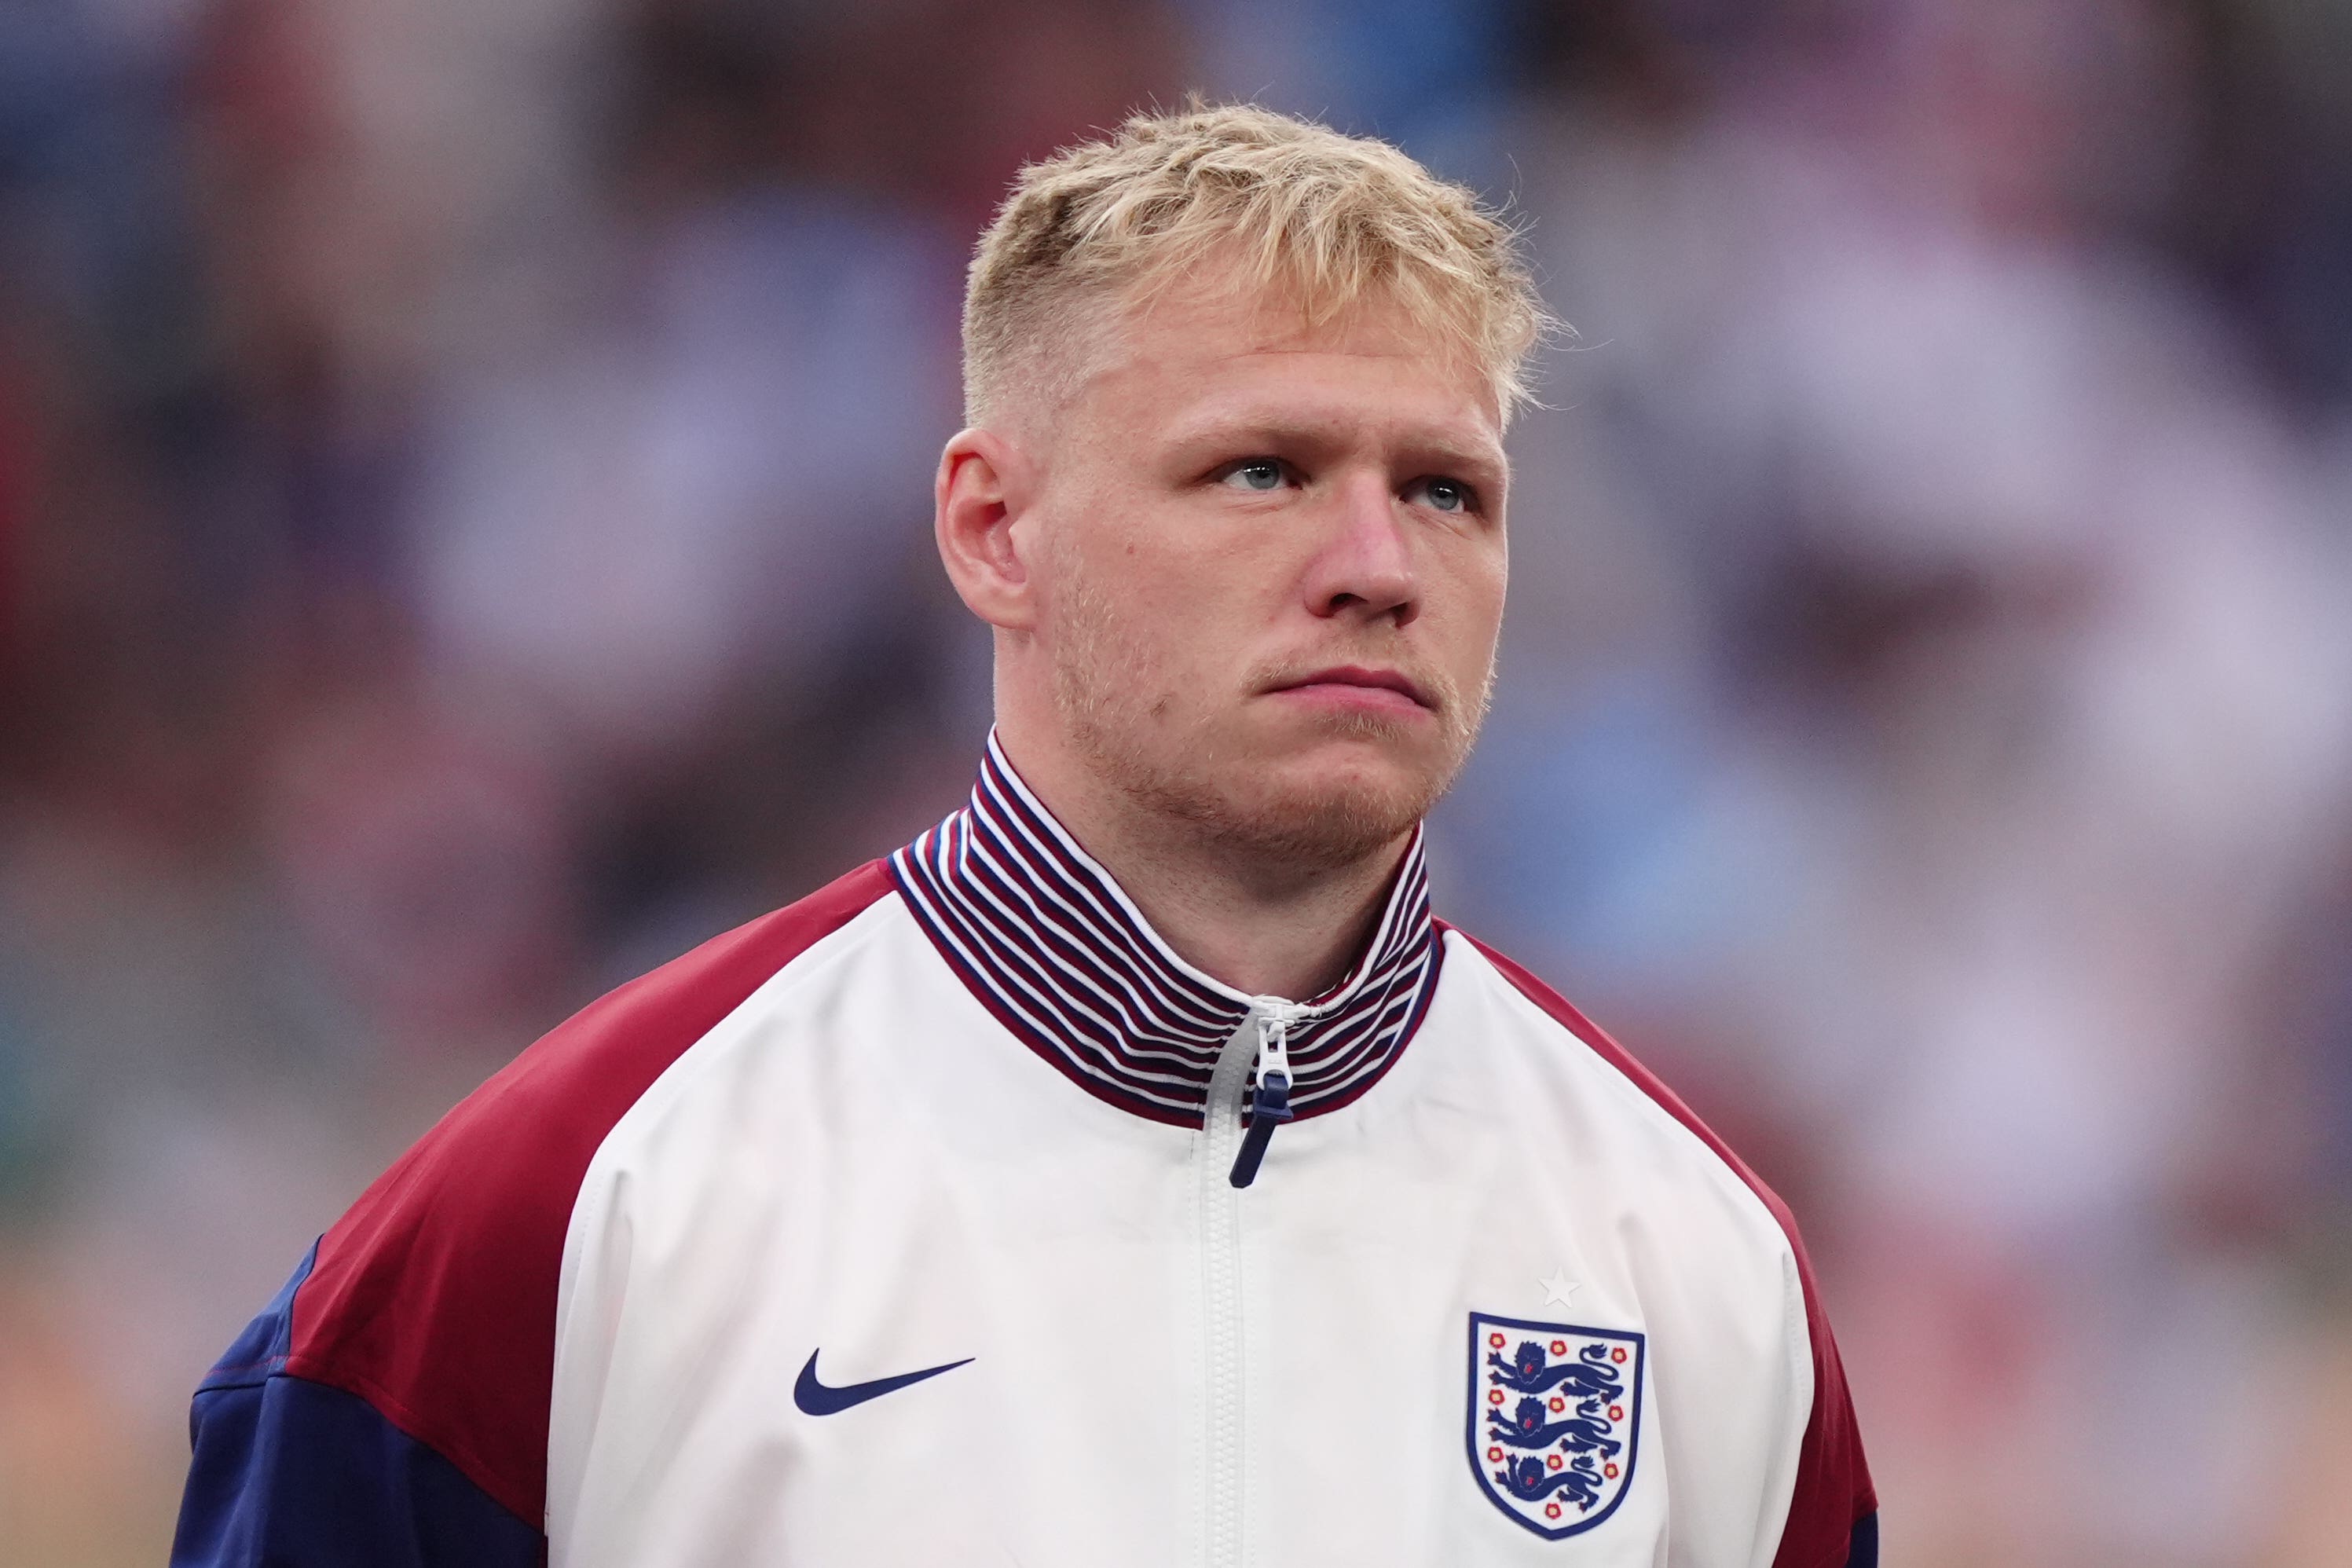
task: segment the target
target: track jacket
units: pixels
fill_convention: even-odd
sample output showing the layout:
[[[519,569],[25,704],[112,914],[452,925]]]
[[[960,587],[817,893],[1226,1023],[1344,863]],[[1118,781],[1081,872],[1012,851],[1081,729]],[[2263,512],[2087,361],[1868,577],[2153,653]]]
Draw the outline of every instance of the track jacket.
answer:
[[[357,1200],[199,1387],[175,1564],[792,1565],[927,1568],[1500,1567],[1866,1568],[1876,1560],[1875,1504],[1837,1356],[1787,1210],[1677,1100],[1572,1007],[1512,963],[1430,917],[1417,837],[1365,953],[1342,984],[1307,1004],[1240,994],[1186,964],[1027,789],[992,741],[971,804],[910,846],[614,992],[550,1034],[456,1108]]]

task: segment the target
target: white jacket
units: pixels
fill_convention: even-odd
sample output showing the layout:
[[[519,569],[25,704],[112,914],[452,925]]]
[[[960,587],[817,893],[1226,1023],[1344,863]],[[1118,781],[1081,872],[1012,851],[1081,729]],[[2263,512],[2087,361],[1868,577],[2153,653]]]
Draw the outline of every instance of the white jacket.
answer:
[[[1570,1007],[1511,963],[1430,919],[1417,840],[1363,960],[1343,985],[1307,1005],[1242,995],[1185,964],[1023,785],[993,744],[971,805],[912,846],[616,992],[550,1035],[449,1114],[340,1221],[197,1394],[197,1449],[175,1562],[355,1562],[319,1541],[398,1538],[376,1561],[619,1564],[1102,1565],[1668,1564],[1677,1568],[1829,1568],[1875,1562],[1875,1507],[1836,1356],[1786,1211],[1684,1108]]]

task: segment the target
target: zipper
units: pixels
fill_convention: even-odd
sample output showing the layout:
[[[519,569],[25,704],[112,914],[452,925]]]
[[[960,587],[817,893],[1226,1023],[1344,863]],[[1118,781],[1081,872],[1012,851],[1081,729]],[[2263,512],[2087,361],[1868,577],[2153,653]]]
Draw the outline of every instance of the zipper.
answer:
[[[1251,1104],[1251,1121],[1229,1174],[1230,1185],[1245,1188],[1254,1182],[1276,1127],[1293,1119],[1288,1099],[1292,1079],[1286,1038],[1291,1026],[1311,1010],[1305,1005],[1270,997],[1253,998],[1251,1014],[1256,1024],[1258,1039],[1255,1080]]]
[[[1209,1087],[1198,1168],[1205,1326],[1205,1436],[1203,1561],[1208,1568],[1237,1568],[1243,1560],[1243,1519],[1245,1437],[1246,1345],[1240,1223],[1240,1190],[1254,1180],[1275,1127],[1290,1119],[1287,1030],[1312,1009],[1283,999],[1256,996],[1243,1022],[1221,1049]],[[1252,1124],[1244,1134],[1240,1117],[1253,1065],[1257,1083],[1249,1099]]]

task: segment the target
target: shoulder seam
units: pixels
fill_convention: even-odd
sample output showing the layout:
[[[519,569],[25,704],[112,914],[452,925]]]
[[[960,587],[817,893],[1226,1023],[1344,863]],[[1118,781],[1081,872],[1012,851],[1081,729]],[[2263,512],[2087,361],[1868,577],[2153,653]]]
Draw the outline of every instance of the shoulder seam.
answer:
[[[878,862],[870,862],[806,898],[723,935],[594,1002],[525,1051],[445,1116],[371,1186],[320,1241],[316,1268],[289,1305],[292,1331],[286,1367],[306,1380],[358,1395],[521,1520],[543,1516],[547,1400],[562,1248],[589,1162],[616,1124],[681,1057],[800,958],[896,890]]]
[[[1798,1244],[1793,1226],[1775,1194],[1685,1106],[1688,1121],[1658,1095],[1565,1020],[1555,1016],[1539,999],[1528,994],[1510,973],[1492,962],[1500,955],[1457,928],[1448,929],[1464,939],[1505,983],[1511,995],[1549,1026],[1560,1031],[1585,1058],[1601,1069],[1612,1091],[1636,1108],[1644,1118],[1699,1151],[1711,1181],[1750,1214],[1759,1212],[1777,1241],[1786,1272],[1795,1273]],[[1583,1016],[1561,997],[1562,1005]],[[1603,1033],[1586,1020],[1596,1034]]]
[[[860,944],[871,935],[857,929],[873,918],[877,910],[896,902],[903,907],[903,896],[895,886],[838,926],[786,960],[726,1013],[695,1037],[624,1107],[592,1151],[582,1178],[583,1186],[603,1152],[625,1123],[645,1112],[647,1102],[659,1091],[672,1098],[684,1092],[683,1085],[725,1054],[704,1049],[714,1037],[763,998],[772,1004],[814,982],[819,966],[843,961],[856,944],[844,942],[854,931]]]

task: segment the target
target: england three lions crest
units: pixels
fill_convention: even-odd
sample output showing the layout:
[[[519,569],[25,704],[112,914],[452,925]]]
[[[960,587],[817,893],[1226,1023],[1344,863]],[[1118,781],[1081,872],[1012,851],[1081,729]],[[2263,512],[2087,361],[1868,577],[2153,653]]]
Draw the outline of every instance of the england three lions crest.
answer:
[[[1493,1503],[1519,1524],[1547,1539],[1560,1539],[1595,1528],[1616,1510],[1633,1477],[1643,1385],[1644,1336],[1641,1333],[1471,1314],[1467,1442],[1472,1471]]]

